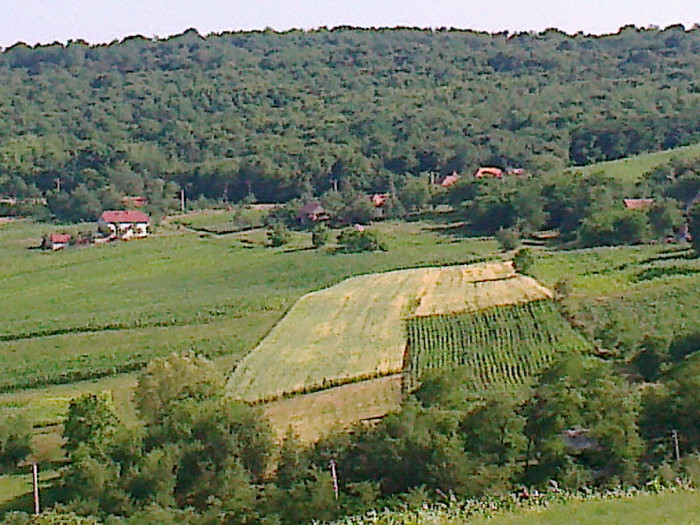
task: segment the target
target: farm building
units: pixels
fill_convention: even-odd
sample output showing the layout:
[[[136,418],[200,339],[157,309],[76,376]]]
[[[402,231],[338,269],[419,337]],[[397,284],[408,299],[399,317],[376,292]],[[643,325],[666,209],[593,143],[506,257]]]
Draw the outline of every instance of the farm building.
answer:
[[[441,187],[446,188],[451,186],[457,183],[460,179],[460,175],[456,171],[451,174],[444,177],[438,183]]]
[[[654,199],[650,198],[646,198],[642,199],[623,199],[623,202],[626,209],[632,210],[636,210],[641,211],[646,210],[651,207],[655,203]]]
[[[49,244],[48,248],[52,250],[58,250],[62,249],[66,247],[70,244],[71,238],[70,234],[51,234],[49,238]]]
[[[500,179],[503,177],[503,172],[500,168],[492,167],[480,167],[474,174],[474,178],[481,178],[492,177]]]
[[[320,222],[328,221],[331,217],[319,202],[307,202],[301,209],[295,220],[302,226],[308,226]]]
[[[145,213],[140,211],[130,210],[103,211],[98,223],[99,227],[107,229],[110,233],[109,236],[112,240],[118,238],[123,240],[127,240],[133,238],[142,238],[148,236],[148,230],[150,226],[150,217]]]

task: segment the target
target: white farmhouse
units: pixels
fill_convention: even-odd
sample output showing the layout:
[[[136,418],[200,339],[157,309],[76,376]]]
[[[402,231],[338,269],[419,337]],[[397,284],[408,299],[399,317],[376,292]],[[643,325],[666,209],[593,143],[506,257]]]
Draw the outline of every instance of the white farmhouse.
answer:
[[[115,211],[107,211],[103,212],[98,222],[99,226],[110,230],[109,238],[118,238],[123,240],[127,240],[133,238],[142,238],[148,236],[150,224],[150,218],[146,213],[134,210],[119,210]]]

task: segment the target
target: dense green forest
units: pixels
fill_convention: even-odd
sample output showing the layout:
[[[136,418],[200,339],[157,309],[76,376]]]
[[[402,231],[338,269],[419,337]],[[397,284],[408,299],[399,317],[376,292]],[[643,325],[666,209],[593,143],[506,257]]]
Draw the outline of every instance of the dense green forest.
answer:
[[[629,25],[611,36],[568,35],[553,29],[541,33],[493,34],[454,30],[324,28],[312,31],[224,33],[203,38],[193,30],[161,41],[135,36],[107,45],[91,46],[81,41],[32,47],[19,43],[0,53],[0,196],[20,198],[47,197],[52,215],[71,220],[89,219],[102,209],[116,206],[122,195],[146,195],[155,203],[166,201],[182,186],[190,197],[237,201],[253,195],[260,201],[280,202],[302,195],[325,193],[337,181],[367,192],[400,189],[411,174],[467,172],[482,164],[542,172],[686,144],[700,138],[700,28],[639,29]]]

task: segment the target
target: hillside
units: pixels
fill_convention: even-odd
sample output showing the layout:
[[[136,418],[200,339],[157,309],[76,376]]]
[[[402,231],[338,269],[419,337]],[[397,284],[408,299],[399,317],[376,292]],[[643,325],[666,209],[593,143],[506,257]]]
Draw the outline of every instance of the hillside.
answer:
[[[686,160],[692,160],[700,157],[700,144],[689,145],[659,152],[647,153],[610,161],[606,161],[575,168],[570,171],[573,173],[582,173],[586,174],[601,173],[611,177],[633,182],[637,181],[646,173],[656,167],[669,162],[673,159]]]
[[[393,183],[400,190],[409,174],[469,172],[480,165],[525,168],[537,173],[696,143],[699,135],[700,30],[672,26],[664,30],[626,27],[611,36],[567,35],[556,30],[508,35],[449,30],[323,28],[313,31],[223,33],[205,38],[192,31],[160,41],[134,36],[109,45],[90,46],[81,41],[30,48],[20,43],[0,53],[0,196],[48,199],[48,210],[31,200],[24,212],[73,220],[92,219],[101,209],[113,207],[123,195],[146,195],[153,210],[168,209],[175,191],[185,187],[188,197],[235,201],[254,196],[262,202],[280,202],[310,192],[320,195],[338,182],[348,182],[365,191],[388,191]]]

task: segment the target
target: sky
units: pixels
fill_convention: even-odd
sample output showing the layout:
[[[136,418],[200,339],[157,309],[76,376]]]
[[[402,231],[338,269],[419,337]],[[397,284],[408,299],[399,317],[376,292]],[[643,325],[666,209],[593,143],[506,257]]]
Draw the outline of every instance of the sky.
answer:
[[[292,28],[308,29],[344,25],[367,27],[415,26],[428,28],[451,27],[497,32],[502,31],[537,31],[554,27],[569,33],[583,32],[589,34],[615,33],[621,26],[633,24],[639,27],[657,26],[662,28],[680,22],[688,29],[700,21],[700,0],[371,0],[40,0],[0,0],[0,47],[8,47],[19,41],[32,45],[81,39],[93,44],[106,43],[132,35],[138,34],[148,37],[166,37],[194,27],[203,35],[226,31],[264,29],[286,30]]]

